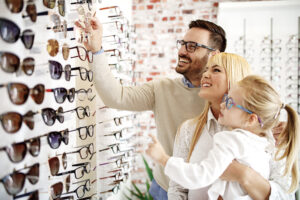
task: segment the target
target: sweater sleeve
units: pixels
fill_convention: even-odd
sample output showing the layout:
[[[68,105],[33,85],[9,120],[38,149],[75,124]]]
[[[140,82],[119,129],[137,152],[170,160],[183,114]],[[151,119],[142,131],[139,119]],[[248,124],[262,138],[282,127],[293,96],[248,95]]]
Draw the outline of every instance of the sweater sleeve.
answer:
[[[244,152],[243,143],[243,138],[238,136],[237,134],[229,134],[232,132],[225,131],[219,133],[215,135],[213,148],[209,152],[207,158],[200,163],[187,163],[181,158],[171,157],[168,161],[165,168],[165,173],[170,179],[179,184],[183,187],[190,189],[198,189],[207,186],[211,184],[220,177],[225,170],[235,157],[240,157]]]
[[[193,126],[188,122],[190,121],[185,121],[182,125],[178,130],[176,136],[175,143],[174,141],[173,155],[174,157],[178,157],[182,158],[186,163],[187,161],[191,138],[192,138],[194,129],[190,127]],[[185,188],[178,184],[174,181],[170,180],[169,184],[168,195],[168,199],[177,200],[187,200],[188,198],[188,189]]]
[[[95,76],[95,86],[98,93],[105,105],[112,108],[127,110],[135,111],[152,110],[155,102],[154,97],[155,97],[154,92],[154,88],[153,81],[137,86],[128,87],[122,86],[118,80],[116,80],[111,72],[107,63],[107,58],[105,54],[98,55],[94,55],[93,69]]]

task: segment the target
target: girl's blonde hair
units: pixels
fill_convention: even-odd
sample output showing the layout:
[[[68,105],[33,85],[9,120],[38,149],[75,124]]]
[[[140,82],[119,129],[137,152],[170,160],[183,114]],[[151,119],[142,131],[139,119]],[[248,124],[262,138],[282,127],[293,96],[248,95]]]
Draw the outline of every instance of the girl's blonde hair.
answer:
[[[230,88],[230,84],[234,84],[242,79],[251,73],[251,69],[250,66],[246,60],[242,57],[238,55],[229,53],[218,53],[210,58],[207,64],[207,66],[211,66],[216,65],[224,67],[226,74],[228,82],[228,89]],[[199,139],[201,135],[203,129],[207,122],[208,110],[209,112],[210,105],[208,101],[205,105],[204,109],[200,115],[195,118],[195,123],[197,123],[196,128],[194,133],[189,151],[188,157],[188,161],[189,161],[195,146]]]
[[[238,86],[243,89],[242,99],[243,97],[243,106],[253,112],[259,116],[262,122],[262,131],[270,130],[277,125],[279,120],[280,110],[284,108],[287,112],[288,118],[287,125],[284,131],[280,134],[278,139],[279,143],[278,148],[275,155],[275,160],[280,160],[286,158],[286,163],[285,168],[284,175],[292,175],[292,183],[289,189],[289,192],[293,192],[298,186],[299,179],[298,170],[298,163],[299,141],[299,121],[298,117],[297,112],[287,105],[282,104],[279,95],[266,80],[258,76],[251,75],[245,78],[242,81],[238,82]]]

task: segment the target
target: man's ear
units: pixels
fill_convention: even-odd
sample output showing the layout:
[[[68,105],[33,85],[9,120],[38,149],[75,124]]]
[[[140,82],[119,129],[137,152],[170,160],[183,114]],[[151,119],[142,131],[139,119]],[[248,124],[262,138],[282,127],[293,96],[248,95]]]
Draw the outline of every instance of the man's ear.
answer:
[[[218,50],[214,50],[216,51],[212,51],[209,53],[209,57],[211,57],[221,52]]]

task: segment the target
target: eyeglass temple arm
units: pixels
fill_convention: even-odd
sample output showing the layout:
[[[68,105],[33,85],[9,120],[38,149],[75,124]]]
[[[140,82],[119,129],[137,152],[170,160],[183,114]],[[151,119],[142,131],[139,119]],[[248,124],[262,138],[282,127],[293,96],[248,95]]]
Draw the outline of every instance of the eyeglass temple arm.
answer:
[[[44,16],[49,14],[49,12],[47,11],[42,11],[44,12],[40,12],[36,13],[38,17],[39,16]],[[24,15],[23,13],[22,18],[31,17],[28,15]]]
[[[61,176],[72,173],[75,173],[75,170],[71,170],[69,171],[58,173],[54,176]]]
[[[38,192],[38,190],[34,190],[36,191],[33,191],[19,195],[13,197],[13,199],[18,199],[23,197],[28,196],[36,192]]]
[[[84,162],[82,163],[77,163],[71,165],[73,166],[82,166],[90,164],[90,162]]]

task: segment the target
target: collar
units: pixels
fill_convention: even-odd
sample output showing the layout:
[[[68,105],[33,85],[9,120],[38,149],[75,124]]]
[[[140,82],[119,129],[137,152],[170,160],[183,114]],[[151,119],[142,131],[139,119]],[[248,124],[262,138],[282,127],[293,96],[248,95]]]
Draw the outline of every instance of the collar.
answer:
[[[184,77],[182,79],[183,84],[189,88],[201,88],[199,87],[195,87],[189,80]]]
[[[207,125],[209,130],[211,129],[211,125],[214,125],[211,123],[215,123],[217,126],[218,124],[217,120],[212,113],[211,108],[209,108],[207,121]]]

